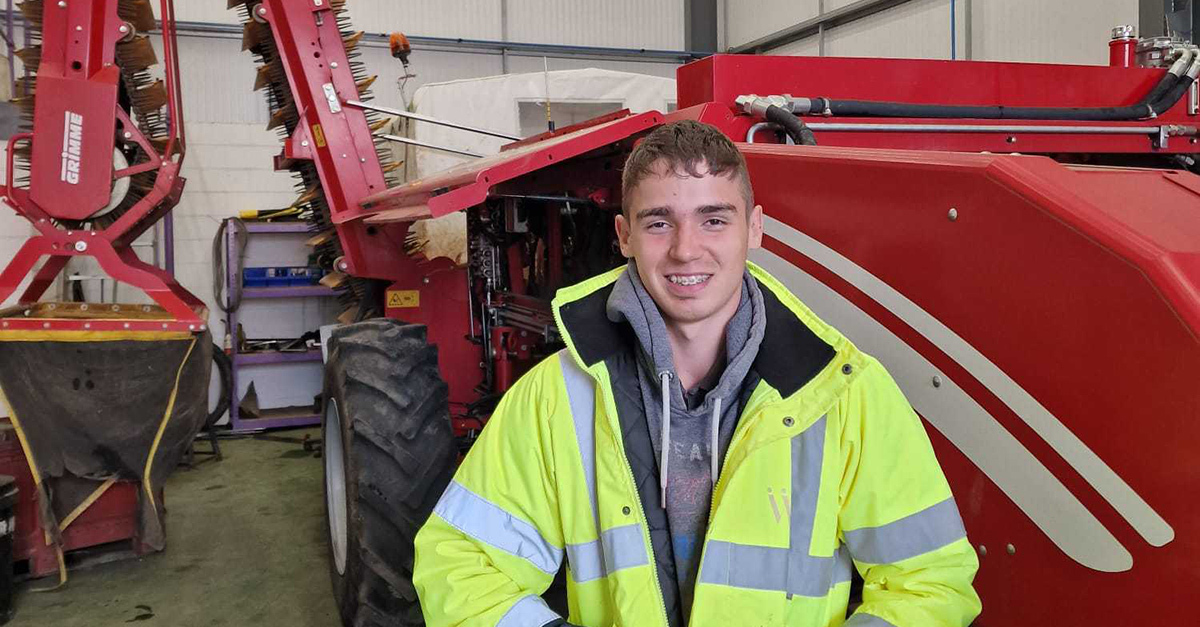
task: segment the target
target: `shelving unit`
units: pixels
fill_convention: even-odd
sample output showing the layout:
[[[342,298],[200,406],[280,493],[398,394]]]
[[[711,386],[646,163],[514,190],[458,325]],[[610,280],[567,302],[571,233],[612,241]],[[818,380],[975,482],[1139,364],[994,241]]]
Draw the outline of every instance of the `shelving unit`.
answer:
[[[239,381],[249,373],[241,372],[243,368],[267,367],[322,362],[322,354],[320,348],[298,351],[260,351],[244,353],[239,351],[238,342],[234,340],[231,352],[232,370],[230,419],[233,432],[248,432],[280,428],[290,428],[319,425],[322,417],[310,407],[289,407],[262,409],[258,418],[245,418],[240,414]],[[242,288],[243,307],[246,301],[257,301],[273,299],[319,298],[336,296],[336,290],[320,285],[303,286]],[[265,234],[287,234],[308,235],[308,225],[303,223],[260,223],[246,222],[247,231],[250,236]],[[226,290],[243,283],[236,259],[236,234],[229,228],[226,238]],[[227,331],[236,335],[240,313],[236,310],[226,315]],[[313,390],[314,397],[321,390]]]

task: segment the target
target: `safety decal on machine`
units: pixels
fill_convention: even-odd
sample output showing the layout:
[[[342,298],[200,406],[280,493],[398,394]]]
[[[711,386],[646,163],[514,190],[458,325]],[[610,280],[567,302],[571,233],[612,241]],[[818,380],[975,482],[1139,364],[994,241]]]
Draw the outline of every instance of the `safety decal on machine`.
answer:
[[[324,148],[326,145],[326,141],[321,124],[314,124],[312,127],[312,133],[317,147]]]
[[[420,306],[420,292],[417,290],[387,290],[386,295],[386,308],[416,308]]]

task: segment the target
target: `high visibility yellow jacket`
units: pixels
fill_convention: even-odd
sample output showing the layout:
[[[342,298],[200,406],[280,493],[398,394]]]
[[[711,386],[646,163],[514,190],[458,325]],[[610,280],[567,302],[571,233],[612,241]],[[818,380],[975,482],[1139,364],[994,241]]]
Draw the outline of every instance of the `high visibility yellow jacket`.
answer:
[[[822,321],[771,276],[749,264],[762,289],[768,317],[766,335],[752,369],[755,377],[716,483],[689,624],[936,627],[968,625],[982,609],[971,584],[979,564],[921,422],[883,367]],[[622,415],[618,378],[630,376],[620,362],[630,349],[628,331],[606,319],[603,306],[622,268],[561,291],[554,302],[555,316],[568,348],[534,367],[506,394],[416,540],[414,580],[426,621],[432,627],[459,625],[542,626],[559,618],[540,598],[566,558],[570,623],[586,626],[667,627],[661,556],[655,554],[655,528],[663,523],[654,480],[639,480],[648,438],[637,436],[644,417]],[[852,565],[864,578],[863,604],[846,620]]]

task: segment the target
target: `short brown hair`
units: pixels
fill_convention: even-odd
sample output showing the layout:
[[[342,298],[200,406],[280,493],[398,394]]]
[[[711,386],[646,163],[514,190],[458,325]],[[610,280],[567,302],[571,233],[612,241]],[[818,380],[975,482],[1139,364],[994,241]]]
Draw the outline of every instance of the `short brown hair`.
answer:
[[[747,217],[753,205],[753,193],[745,159],[730,139],[714,126],[691,120],[682,120],[661,126],[645,137],[633,150],[626,161],[622,176],[623,211],[628,214],[625,201],[637,185],[652,174],[657,163],[663,160],[676,175],[700,178],[704,175],[697,169],[704,163],[708,174],[739,179],[742,195],[746,205]]]

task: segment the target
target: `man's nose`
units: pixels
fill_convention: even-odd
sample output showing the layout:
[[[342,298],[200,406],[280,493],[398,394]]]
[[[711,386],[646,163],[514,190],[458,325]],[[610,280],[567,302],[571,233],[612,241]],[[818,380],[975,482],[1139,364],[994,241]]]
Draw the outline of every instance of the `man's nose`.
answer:
[[[701,254],[701,249],[699,240],[695,228],[689,225],[682,225],[675,230],[670,252],[672,257],[676,260],[682,262],[688,262],[699,258]]]

